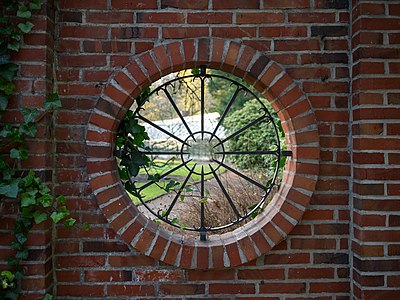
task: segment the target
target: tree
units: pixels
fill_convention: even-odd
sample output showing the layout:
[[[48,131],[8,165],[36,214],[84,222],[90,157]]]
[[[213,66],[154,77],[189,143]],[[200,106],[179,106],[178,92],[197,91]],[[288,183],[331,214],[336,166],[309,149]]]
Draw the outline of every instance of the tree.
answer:
[[[236,86],[231,84],[230,82],[224,79],[214,77],[212,80],[207,81],[208,85],[208,93],[212,96],[213,102],[213,110],[221,114],[223,113],[226,106],[235,92]],[[243,107],[244,103],[255,97],[251,94],[247,93],[247,94],[242,91],[237,96],[230,109],[231,111],[235,111]],[[210,74],[223,76],[237,81],[245,86],[249,88],[249,86],[246,82],[239,78],[233,75],[224,72],[210,69]]]

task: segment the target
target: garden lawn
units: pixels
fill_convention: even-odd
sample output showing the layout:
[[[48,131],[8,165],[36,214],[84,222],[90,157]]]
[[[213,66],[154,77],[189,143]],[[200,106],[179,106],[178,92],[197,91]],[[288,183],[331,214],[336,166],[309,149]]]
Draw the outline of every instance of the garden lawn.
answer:
[[[183,182],[190,172],[185,166],[183,166],[170,174],[165,179],[153,184],[146,188],[141,192],[142,198],[144,201],[148,201],[156,197],[169,193],[164,189],[170,181],[168,178],[172,177],[175,182],[180,184],[176,187],[179,188]],[[147,175],[164,174],[170,170],[178,166],[181,163],[174,162],[170,162],[166,165],[164,161],[155,161],[156,164],[157,165],[147,169],[147,173],[144,168],[141,168],[139,174],[142,175]],[[187,186],[189,186],[201,180],[201,176],[197,174],[192,174]],[[139,204],[140,200],[136,197],[129,193],[128,193],[135,205]],[[145,182],[137,182],[135,186],[139,188],[143,185],[148,182],[147,181]],[[204,176],[205,180],[213,178],[213,174],[209,174]],[[190,169],[196,164],[190,161],[187,165]],[[204,166],[204,172],[206,173],[210,172],[209,166]],[[226,171],[220,168],[216,173],[220,174]],[[201,172],[201,167],[196,167],[196,172]]]

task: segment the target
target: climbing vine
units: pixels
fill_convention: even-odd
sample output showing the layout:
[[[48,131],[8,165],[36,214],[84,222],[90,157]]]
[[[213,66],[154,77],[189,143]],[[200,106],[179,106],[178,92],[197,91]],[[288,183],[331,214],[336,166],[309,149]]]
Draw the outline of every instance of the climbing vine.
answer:
[[[49,188],[33,170],[26,170],[21,168],[21,162],[27,160],[29,155],[29,149],[26,142],[28,138],[36,137],[38,123],[48,114],[50,114],[62,104],[56,94],[49,94],[42,110],[26,108],[21,109],[22,120],[20,124],[4,124],[3,117],[8,106],[10,97],[15,91],[14,79],[18,72],[19,66],[10,60],[11,53],[19,51],[23,35],[29,33],[35,25],[31,21],[32,13],[41,8],[40,0],[1,0],[2,8],[0,12],[0,120],[1,124],[0,131],[0,192],[1,202],[17,199],[19,212],[14,223],[14,230],[15,238],[10,246],[16,253],[8,258],[9,268],[0,272],[0,299],[18,299],[21,289],[20,285],[23,274],[22,261],[28,258],[29,250],[26,244],[29,232],[35,224],[39,224],[48,220],[57,223],[63,221],[65,226],[70,227],[74,225],[76,220],[69,217],[70,213],[66,207],[64,196],[54,196]],[[44,299],[51,299],[51,295],[46,295]]]

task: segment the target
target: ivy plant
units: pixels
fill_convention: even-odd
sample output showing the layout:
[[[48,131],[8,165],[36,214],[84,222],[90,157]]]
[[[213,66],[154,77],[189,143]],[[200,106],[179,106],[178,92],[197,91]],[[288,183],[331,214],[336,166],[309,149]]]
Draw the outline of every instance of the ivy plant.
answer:
[[[18,299],[21,291],[21,281],[23,274],[22,261],[28,258],[29,250],[26,244],[29,232],[33,226],[49,220],[55,223],[64,222],[65,227],[72,227],[77,220],[69,217],[70,213],[67,208],[64,197],[60,195],[55,198],[49,188],[33,170],[23,170],[19,167],[22,161],[27,160],[29,156],[29,149],[26,142],[27,138],[32,138],[36,136],[38,123],[47,114],[62,106],[57,94],[49,94],[42,110],[25,108],[20,111],[23,118],[21,124],[5,124],[2,118],[8,106],[10,97],[15,91],[14,79],[18,72],[19,66],[10,60],[11,52],[19,51],[23,36],[31,31],[34,25],[31,21],[32,13],[41,8],[40,0],[1,0],[3,10],[0,13],[0,143],[0,201],[17,201],[19,209],[14,225],[14,239],[11,246],[15,254],[9,257],[8,261],[9,269],[0,271],[0,299]],[[51,295],[46,294],[43,299],[52,299]]]

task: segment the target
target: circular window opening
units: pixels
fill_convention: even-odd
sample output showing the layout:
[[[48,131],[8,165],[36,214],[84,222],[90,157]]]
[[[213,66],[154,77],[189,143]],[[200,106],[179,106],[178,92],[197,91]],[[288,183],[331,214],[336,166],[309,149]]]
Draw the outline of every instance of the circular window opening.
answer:
[[[233,230],[249,221],[268,206],[274,193],[278,190],[286,157],[291,155],[291,151],[286,151],[284,133],[277,116],[265,98],[243,80],[230,74],[202,66],[198,69],[185,70],[165,76],[143,91],[124,118],[119,127],[115,152],[117,158],[120,176],[125,188],[133,202],[144,215],[171,230],[191,235],[200,235],[201,240],[207,240],[207,233],[222,233]]]

